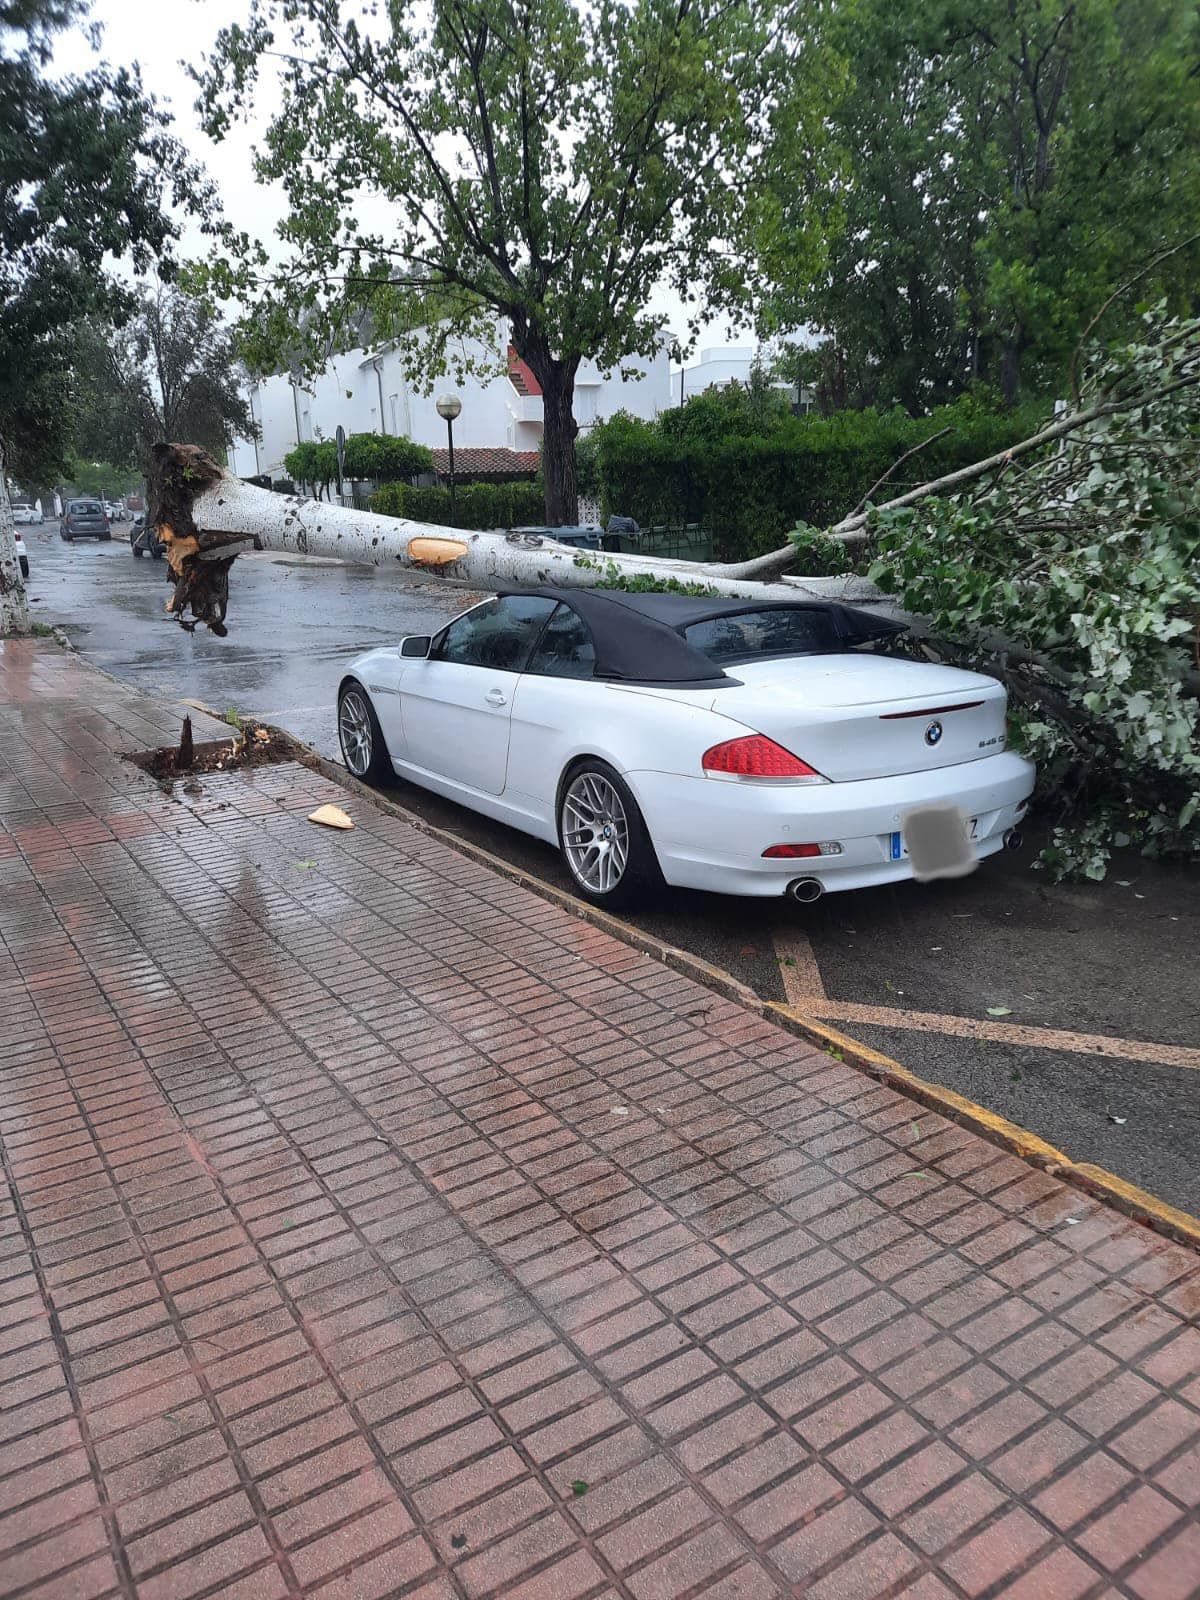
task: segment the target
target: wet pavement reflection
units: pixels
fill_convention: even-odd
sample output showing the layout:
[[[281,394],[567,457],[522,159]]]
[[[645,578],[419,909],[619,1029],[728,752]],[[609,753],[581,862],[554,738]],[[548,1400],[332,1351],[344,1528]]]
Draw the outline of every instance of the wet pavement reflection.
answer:
[[[348,663],[362,650],[398,642],[405,634],[433,630],[471,601],[473,595],[372,568],[254,554],[238,558],[231,581],[230,636],[223,641],[202,630],[188,635],[164,611],[169,592],[164,561],[133,557],[119,526],[112,543],[62,543],[54,523],[25,531],[31,562],[29,590],[34,618],[61,628],[89,660],[146,691],[165,696],[198,700],[221,712],[232,710],[274,721],[330,757],[338,756],[334,709],[338,684]]]

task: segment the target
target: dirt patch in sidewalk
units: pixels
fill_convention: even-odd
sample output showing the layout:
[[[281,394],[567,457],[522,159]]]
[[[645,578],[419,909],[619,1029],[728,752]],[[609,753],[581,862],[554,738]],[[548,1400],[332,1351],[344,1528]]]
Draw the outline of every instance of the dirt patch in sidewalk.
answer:
[[[131,753],[125,758],[156,779],[166,781],[220,772],[227,772],[270,765],[296,760],[293,744],[273,730],[251,722],[244,723],[228,740],[192,742],[190,738],[190,718],[179,746],[161,747],[152,751]]]

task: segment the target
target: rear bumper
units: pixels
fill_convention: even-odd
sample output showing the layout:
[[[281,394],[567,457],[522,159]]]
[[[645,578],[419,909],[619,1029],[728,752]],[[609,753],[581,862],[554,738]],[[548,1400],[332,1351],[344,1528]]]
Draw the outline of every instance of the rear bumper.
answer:
[[[892,861],[889,842],[913,807],[937,803],[952,803],[977,821],[976,852],[980,860],[1002,848],[1004,832],[1022,819],[1036,779],[1033,763],[1007,752],[937,770],[885,778],[814,786],[753,785],[643,771],[625,774],[640,805],[666,881],[675,886],[750,896],[779,896],[796,877],[816,877],[827,892],[908,880],[914,875],[909,860]],[[763,859],[762,851],[777,843],[837,841],[841,854],[797,859]]]

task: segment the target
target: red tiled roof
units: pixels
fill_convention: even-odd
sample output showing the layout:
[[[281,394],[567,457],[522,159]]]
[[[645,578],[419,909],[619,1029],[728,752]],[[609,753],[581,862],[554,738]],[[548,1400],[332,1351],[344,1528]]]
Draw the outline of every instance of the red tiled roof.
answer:
[[[509,378],[518,393],[527,396],[539,396],[543,393],[540,384],[529,367],[518,355],[514,347],[509,344],[508,353]]]
[[[456,474],[478,474],[524,476],[537,472],[540,454],[536,451],[517,451],[504,447],[461,447],[455,446],[454,457]],[[449,454],[447,449],[433,448],[432,452],[436,473],[441,476],[449,473]]]

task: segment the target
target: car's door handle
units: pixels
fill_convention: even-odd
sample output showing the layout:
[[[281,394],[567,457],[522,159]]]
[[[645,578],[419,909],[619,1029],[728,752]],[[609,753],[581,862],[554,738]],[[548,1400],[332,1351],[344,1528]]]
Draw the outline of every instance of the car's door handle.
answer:
[[[505,704],[507,698],[503,692],[497,688],[490,689],[486,696],[487,703],[493,706],[499,707]]]

